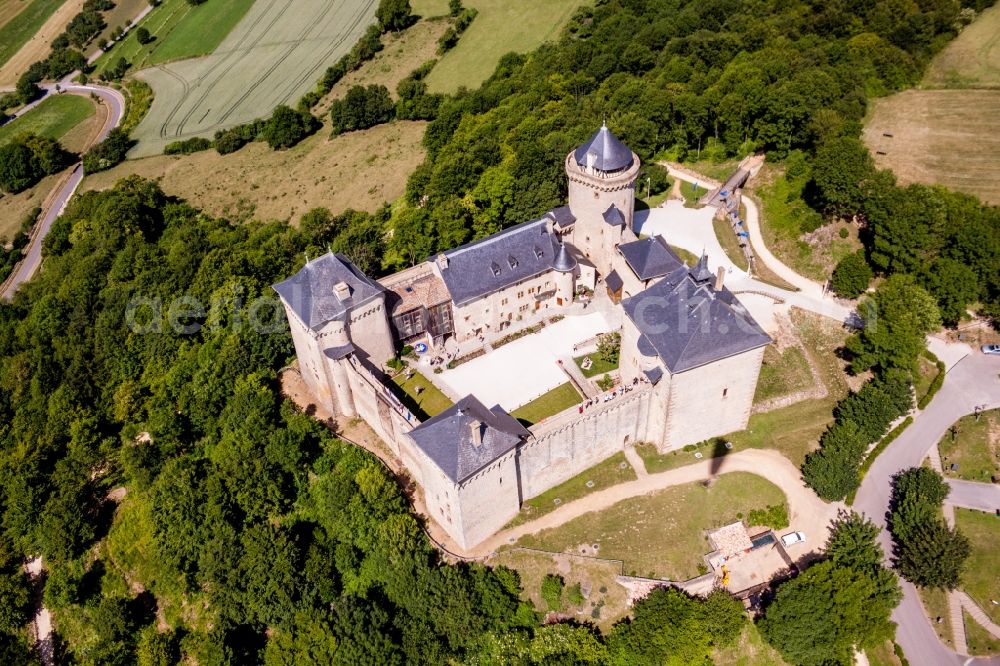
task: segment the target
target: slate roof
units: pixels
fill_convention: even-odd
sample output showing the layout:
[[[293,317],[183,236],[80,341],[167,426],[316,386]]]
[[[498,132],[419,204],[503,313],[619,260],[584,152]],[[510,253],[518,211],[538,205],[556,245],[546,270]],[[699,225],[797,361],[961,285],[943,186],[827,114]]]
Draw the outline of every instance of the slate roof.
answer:
[[[658,366],[648,370],[644,370],[643,372],[651,384],[655,385],[662,378],[663,372],[662,368]]]
[[[707,256],[703,251],[703,253],[696,264],[691,270],[692,278],[697,282],[705,282],[713,279],[714,275],[707,265]]]
[[[619,245],[619,249],[629,266],[640,280],[647,280],[667,275],[685,264],[667,245],[659,235]]]
[[[625,217],[621,210],[613,203],[603,214],[603,218],[606,223],[613,226],[620,226],[625,225],[626,222]]]
[[[587,153],[594,153],[594,168],[604,172],[614,172],[630,167],[633,162],[633,152],[627,147],[603,124],[601,128],[594,133],[588,141],[575,150],[574,157],[580,167],[587,167]]]
[[[569,272],[574,270],[577,265],[577,261],[568,250],[566,245],[564,243],[560,243],[553,265],[554,269],[561,272]]]
[[[448,266],[440,269],[442,277],[455,305],[461,306],[481,297],[540,274],[553,268],[559,242],[556,236],[549,228],[549,220],[544,217],[537,220],[525,222],[485,238],[444,253],[448,260]]]
[[[605,278],[605,283],[608,289],[609,289],[613,292],[618,292],[623,288],[624,284],[622,279],[616,270],[612,270]]]
[[[529,431],[499,405],[488,410],[474,395],[468,395],[452,406],[413,429],[409,434],[419,448],[455,483],[461,483],[514,448],[530,435]],[[482,443],[477,445],[473,442],[472,427],[477,420],[481,425]]]
[[[694,268],[681,267],[655,284],[636,295],[624,300],[622,304],[626,314],[630,318],[670,371],[675,374],[763,346],[771,342],[771,338],[764,332],[734,295],[725,288],[717,292],[710,282],[698,282],[693,277]]]
[[[546,216],[553,220],[553,221],[559,229],[565,229],[574,224],[576,220],[568,205],[553,209],[546,214]]]
[[[340,254],[329,253],[307,263],[298,273],[272,287],[289,305],[295,314],[311,329],[317,330],[331,320],[343,318],[349,308],[364,304],[383,292],[385,288],[366,276],[346,257]],[[350,296],[342,302],[336,295],[333,288],[339,282],[344,282],[350,287]]]

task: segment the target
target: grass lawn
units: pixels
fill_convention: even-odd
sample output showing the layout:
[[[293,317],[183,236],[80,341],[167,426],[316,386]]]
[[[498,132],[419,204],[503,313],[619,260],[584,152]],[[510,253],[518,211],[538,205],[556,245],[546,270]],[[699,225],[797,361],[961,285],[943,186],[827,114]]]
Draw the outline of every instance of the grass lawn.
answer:
[[[581,544],[598,544],[600,557],[624,560],[626,573],[682,581],[699,575],[703,555],[711,549],[703,531],[738,520],[753,510],[785,502],[785,496],[779,488],[763,478],[747,473],[723,474],[709,489],[699,482],[674,487],[655,493],[622,501],[608,509],[583,515],[559,527],[523,537],[517,545],[559,552],[574,550]]]
[[[797,346],[791,346],[780,352],[773,344],[766,348],[754,399],[755,404],[808,389],[813,385],[813,379],[809,364],[802,349]]]
[[[966,634],[966,641],[969,655],[987,656],[1000,654],[1000,639],[995,638],[983,627],[972,618],[973,617],[963,610],[963,617]]]
[[[39,29],[45,22],[60,6],[64,4],[65,0],[32,0],[27,6],[22,9],[8,22],[0,28],[0,64],[6,63]]]
[[[1000,608],[990,602],[993,600],[1000,601],[1000,578],[997,574],[998,556],[1000,552],[1000,519],[991,513],[960,508],[956,508],[956,525],[968,538],[972,546],[972,552],[962,577],[962,588],[987,614],[995,622],[1000,624]]]
[[[0,145],[4,144],[20,134],[30,132],[56,140],[60,139],[76,126],[92,117],[95,113],[95,104],[85,96],[69,94],[49,96],[36,107],[24,115],[0,128]]]
[[[479,13],[463,34],[456,45],[442,57],[426,80],[432,92],[452,93],[460,87],[476,88],[493,73],[501,56],[509,52],[525,53],[533,50],[544,42],[556,39],[561,29],[569,20],[576,8],[584,3],[580,0],[533,0],[529,2],[511,2],[507,0],[464,0],[464,6],[477,9]],[[432,3],[419,2],[414,10],[418,15],[427,10],[420,5]]]
[[[448,0],[412,0],[410,2],[412,13],[423,18],[449,15],[449,5]]]
[[[453,404],[446,396],[425,377],[421,373],[414,371],[413,376],[407,380],[405,371],[392,379],[392,383],[400,389],[396,393],[400,400],[422,421],[443,411]]]
[[[583,375],[588,378],[603,374],[618,369],[618,363],[613,364],[603,360],[597,352],[592,353],[579,356],[573,359]],[[589,357],[592,363],[589,369],[584,369],[582,365],[584,360]]]
[[[743,271],[747,271],[749,265],[744,251],[740,245],[737,237],[730,223],[726,220],[713,217],[712,223],[714,232],[729,260]]]
[[[498,553],[488,564],[507,566],[517,571],[521,579],[522,599],[532,602],[537,609],[544,610],[547,606],[540,594],[541,581],[546,574],[557,574],[562,576],[566,585],[562,595],[563,612],[575,616],[579,621],[595,623],[604,633],[609,632],[614,623],[629,612],[626,589],[616,582],[616,577],[620,572],[620,565],[616,562],[535,552],[522,549],[508,549]],[[569,603],[568,595],[569,588],[577,584],[590,590],[589,598],[577,605]]]
[[[894,646],[892,641],[885,641],[876,647],[865,651],[867,657],[871,666],[901,666],[901,662],[894,652]]]
[[[582,398],[570,382],[566,382],[510,413],[525,425],[529,426],[581,402]]]
[[[938,369],[935,361],[922,354],[918,358],[918,371],[914,378],[915,401],[918,402],[925,396],[931,384],[938,374]],[[930,352],[925,353],[930,354]]]
[[[1000,476],[1000,414],[1000,410],[992,410],[982,414],[978,422],[974,416],[963,417],[956,424],[958,431],[953,442],[951,432],[946,433],[939,442],[938,446],[946,476],[974,481],[989,482],[993,476]],[[957,470],[951,471],[951,464],[957,464]]]
[[[664,191],[660,193],[640,200],[644,204],[649,208],[655,208],[668,199],[671,193],[672,185],[672,180]],[[641,184],[637,184],[637,189],[641,190]]]
[[[244,16],[253,4],[253,0],[213,0],[194,7],[185,0],[166,0],[140,23],[156,38],[146,46],[138,43],[134,30],[96,62],[96,72],[100,73],[112,66],[122,57],[132,64],[134,71],[148,66],[212,53]]]
[[[519,525],[539,517],[553,510],[562,504],[570,502],[592,493],[625,482],[637,479],[635,471],[628,463],[623,452],[619,452],[576,476],[534,498],[524,501],[520,513],[510,522],[509,526]],[[560,504],[554,503],[557,498]]]
[[[953,633],[951,625],[948,602],[946,593],[939,589],[917,587],[919,596],[932,625],[943,643],[948,647],[953,647]],[[941,622],[937,622],[937,618],[941,618]]]
[[[739,159],[731,159],[718,162],[707,160],[683,162],[683,164],[686,168],[720,182],[725,182],[739,166]]]
[[[695,265],[700,257],[685,249],[676,246],[670,245],[670,248],[686,263],[690,266]]]
[[[728,666],[786,666],[787,662],[783,660],[780,654],[763,639],[754,623],[748,622],[740,637],[733,646],[723,649],[717,649],[711,654],[713,663]]]
[[[149,0],[115,0],[114,8],[102,13],[105,19],[106,26],[93,41],[86,51],[89,55],[98,46],[102,45],[110,39],[110,35],[116,27],[123,27],[149,5]]]
[[[696,185],[685,180],[680,180],[680,189],[685,201],[684,206],[691,208],[699,208],[698,200],[708,191],[704,185]]]

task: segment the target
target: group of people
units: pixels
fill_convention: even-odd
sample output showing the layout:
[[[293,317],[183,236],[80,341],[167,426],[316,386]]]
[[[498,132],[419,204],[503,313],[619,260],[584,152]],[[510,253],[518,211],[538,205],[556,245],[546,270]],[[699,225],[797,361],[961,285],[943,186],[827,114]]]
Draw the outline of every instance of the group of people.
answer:
[[[635,389],[640,382],[639,378],[634,378],[629,386],[619,386],[609,392],[595,398],[590,399],[578,406],[578,413],[583,414],[585,410],[602,403],[606,403]]]

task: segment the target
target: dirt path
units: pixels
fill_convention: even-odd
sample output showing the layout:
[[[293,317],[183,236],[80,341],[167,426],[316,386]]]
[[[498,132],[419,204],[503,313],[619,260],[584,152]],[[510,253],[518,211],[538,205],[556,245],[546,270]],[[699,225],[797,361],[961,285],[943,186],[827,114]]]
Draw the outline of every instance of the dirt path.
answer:
[[[47,57],[49,52],[51,43],[66,27],[75,15],[81,11],[85,0],[67,0],[61,7],[54,12],[29,41],[24,44],[0,69],[0,87],[12,86],[16,84],[18,77],[25,72],[30,65]]]
[[[719,474],[739,471],[756,474],[775,484],[785,493],[789,507],[789,530],[805,531],[808,540],[804,546],[795,547],[794,557],[800,557],[810,550],[820,550],[826,540],[830,523],[844,505],[840,502],[828,504],[819,499],[802,481],[800,471],[778,452],[770,450],[744,450],[727,456],[697,463],[660,473],[643,476],[634,481],[617,485],[563,505],[558,509],[525,524],[499,532],[481,544],[467,551],[464,555],[483,555],[494,551],[501,546],[516,542],[521,537],[561,525],[584,514],[605,509],[621,501],[678,485],[707,480]]]

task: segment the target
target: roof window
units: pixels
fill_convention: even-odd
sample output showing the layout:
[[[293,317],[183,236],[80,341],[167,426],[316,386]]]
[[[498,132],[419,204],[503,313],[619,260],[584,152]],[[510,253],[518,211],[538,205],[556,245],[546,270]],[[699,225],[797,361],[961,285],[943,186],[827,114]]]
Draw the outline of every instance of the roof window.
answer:
[[[517,267],[518,263],[517,258],[512,255],[508,255],[507,261],[511,269],[513,269]]]
[[[533,249],[534,249],[534,253],[536,257],[536,259],[542,259],[544,256],[544,252],[541,248],[536,245]]]
[[[501,273],[501,266],[495,261],[491,263],[491,270],[494,276],[495,277],[499,277]]]

